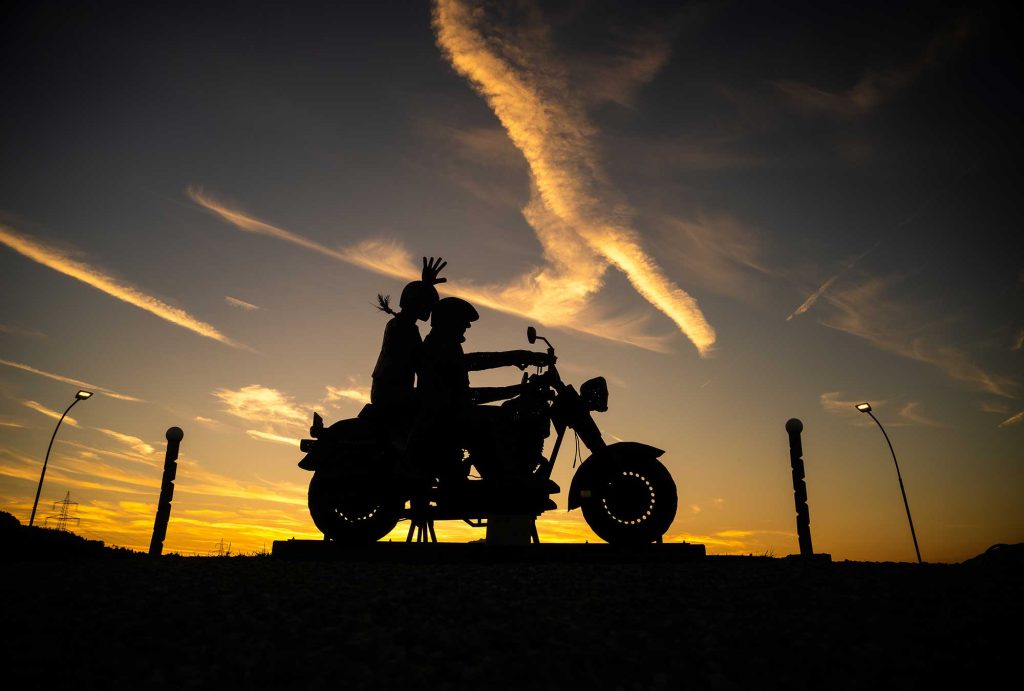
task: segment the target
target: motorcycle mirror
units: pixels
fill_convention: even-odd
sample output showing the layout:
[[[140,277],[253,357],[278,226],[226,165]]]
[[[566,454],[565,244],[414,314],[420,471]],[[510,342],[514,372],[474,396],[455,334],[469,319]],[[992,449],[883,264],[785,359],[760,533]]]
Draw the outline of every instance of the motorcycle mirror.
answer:
[[[527,330],[527,339],[530,344],[535,344],[537,339],[537,332],[534,326],[529,326]]]

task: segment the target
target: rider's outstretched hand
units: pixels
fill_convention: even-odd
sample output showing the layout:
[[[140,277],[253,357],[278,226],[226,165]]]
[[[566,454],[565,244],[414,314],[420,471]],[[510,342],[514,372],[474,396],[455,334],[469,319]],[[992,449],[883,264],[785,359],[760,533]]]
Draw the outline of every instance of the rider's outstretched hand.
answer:
[[[523,350],[518,352],[521,357],[520,369],[524,369],[530,366],[540,367],[554,365],[557,359],[555,356],[547,353]]]
[[[446,267],[447,263],[441,257],[433,258],[423,257],[423,266],[421,278],[423,282],[432,285],[446,282],[448,278],[438,278],[438,274]]]

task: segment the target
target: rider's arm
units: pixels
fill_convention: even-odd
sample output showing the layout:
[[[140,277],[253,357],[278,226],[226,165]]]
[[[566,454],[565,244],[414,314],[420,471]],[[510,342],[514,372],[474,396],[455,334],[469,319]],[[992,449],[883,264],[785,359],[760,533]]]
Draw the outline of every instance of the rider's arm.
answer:
[[[518,395],[523,392],[524,387],[521,383],[516,385],[501,387],[484,387],[470,388],[469,392],[470,400],[473,404],[483,404],[500,400],[508,399]]]
[[[527,350],[512,350],[514,351],[468,353],[463,356],[467,371],[476,371],[508,366],[524,367],[534,364],[545,364],[549,357],[545,354]]]

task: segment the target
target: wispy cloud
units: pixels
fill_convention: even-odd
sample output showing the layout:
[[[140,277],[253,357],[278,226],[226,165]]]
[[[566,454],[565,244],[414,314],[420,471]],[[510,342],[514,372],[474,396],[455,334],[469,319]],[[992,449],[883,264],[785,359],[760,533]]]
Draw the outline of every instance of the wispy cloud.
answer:
[[[459,3],[443,2],[436,5],[435,20],[438,42],[458,72],[469,80],[491,106],[512,143],[525,158],[531,174],[531,199],[522,213],[541,243],[546,263],[502,284],[483,285],[451,281],[443,289],[480,305],[540,322],[663,352],[667,350],[667,335],[649,333],[646,315],[608,315],[595,303],[609,265],[619,268],[643,297],[669,317],[703,355],[710,351],[716,336],[693,298],[669,280],[653,258],[644,250],[638,233],[625,220],[631,212],[608,183],[596,156],[595,131],[584,115],[582,103],[571,98],[564,69],[547,59],[547,28],[536,22],[513,31],[503,27],[487,27],[491,40],[474,23],[474,11]],[[419,270],[410,253],[394,240],[370,239],[340,250],[246,214],[222,202],[195,186],[187,191],[192,200],[243,231],[283,240],[325,256],[402,280],[418,279]],[[663,61],[663,57],[642,56],[627,71],[640,81]],[[467,146],[494,148],[494,141],[485,137],[474,140]],[[528,54],[537,65],[517,64],[517,60]]]
[[[809,311],[838,279],[851,270],[862,260],[870,254],[882,243],[880,239],[864,251],[851,259],[835,274],[826,280],[803,301],[786,319],[786,322]],[[916,218],[932,201],[933,197],[926,202],[920,209],[910,216],[902,219],[886,236],[891,238],[893,234]]]
[[[247,430],[246,434],[253,438],[264,441],[268,441],[287,445],[298,448],[300,440],[296,438],[287,437],[257,430]]]
[[[226,412],[245,421],[273,424],[287,423],[304,425],[309,423],[310,415],[307,407],[299,405],[289,396],[275,389],[257,384],[253,384],[239,389],[217,389],[212,394],[224,404]]]
[[[142,399],[124,394],[118,393],[100,386],[65,376],[44,371],[25,364],[9,361],[4,359],[0,359],[0,364],[25,371],[57,381],[74,385],[76,387],[122,400],[136,402],[141,402]]]
[[[314,410],[335,407],[342,401],[353,401],[362,405],[369,402],[369,388],[355,384],[345,387],[326,386],[324,398],[315,405],[298,403],[288,394],[273,388],[255,384],[237,389],[217,389],[212,394],[223,403],[225,412],[252,425],[257,425],[259,429],[247,429],[246,434],[254,439],[284,444],[297,447],[300,440],[295,436],[307,428]],[[221,426],[208,418],[196,418],[200,423],[210,427]]]
[[[196,203],[221,217],[238,228],[251,233],[272,237],[289,242],[329,257],[343,261],[350,261],[349,255],[344,252],[330,248],[322,244],[298,234],[262,221],[239,211],[219,201],[199,187],[189,187],[187,191],[188,196]]]
[[[619,268],[643,297],[669,317],[703,355],[715,343],[715,333],[693,298],[669,280],[643,248],[638,234],[626,221],[629,211],[602,172],[594,139],[596,131],[585,115],[580,101],[574,100],[562,67],[549,59],[548,28],[528,19],[515,29],[498,25],[483,27],[478,22],[487,14],[478,6],[453,0],[441,0],[435,4],[434,22],[438,43],[456,69],[483,96],[530,167],[536,195],[525,216],[535,229],[549,263],[542,271],[547,280],[564,285],[586,300],[602,286],[607,264]]]
[[[865,399],[851,399],[841,398],[842,393],[833,391],[820,394],[819,401],[822,409],[829,413],[847,417],[851,422],[859,426],[870,425],[874,423],[865,419],[865,415],[856,409],[857,404],[865,402]],[[911,401],[902,405],[897,413],[903,419],[913,423],[931,427],[946,427],[948,426],[921,413],[919,401]],[[883,400],[870,400],[871,405],[875,409],[883,408],[888,402]],[[907,423],[887,422],[886,426],[903,426]]]
[[[97,460],[94,456],[82,454],[78,455],[59,454],[60,458],[52,458],[47,475],[50,485],[107,492],[123,495],[148,493],[159,487],[159,472],[154,467],[148,474],[128,471]],[[0,475],[31,482],[38,482],[40,460],[28,457],[8,449],[0,449]]]
[[[806,298],[804,302],[799,305],[791,314],[786,317],[787,322],[798,316],[806,312],[815,305],[820,298],[839,277],[838,274],[830,277]]]
[[[61,420],[62,413],[52,410],[33,400],[26,400],[21,402],[23,406],[56,420]],[[75,427],[79,427],[79,423],[73,418],[69,416],[65,416],[62,424],[67,424]]]
[[[445,115],[439,117],[420,120],[419,125],[426,139],[437,141],[444,152],[443,157],[432,157],[425,164],[433,175],[442,175],[453,184],[488,205],[504,211],[521,208],[527,193],[522,183],[529,172],[522,156],[509,140],[500,125],[452,127]]]
[[[192,419],[200,424],[211,429],[218,429],[223,427],[223,423],[211,418],[202,416],[196,416]]]
[[[798,82],[785,80],[771,82],[796,110],[810,114],[819,114],[851,120],[872,113],[884,102],[909,86],[928,70],[943,60],[966,41],[971,32],[971,23],[966,17],[960,19],[953,27],[935,34],[917,57],[910,62],[878,70],[870,70],[864,73],[857,83],[844,90],[831,91]]]
[[[767,530],[727,529],[704,534],[698,534],[682,531],[671,530],[664,538],[667,543],[689,542],[705,545],[712,553],[741,555],[752,554],[772,554],[774,549],[772,543],[781,540],[788,544],[796,544],[797,537],[795,533],[786,531]]]
[[[351,386],[343,388],[341,387],[327,386],[327,394],[325,398],[325,402],[332,403],[342,400],[349,400],[358,403],[365,404],[370,402],[370,391],[368,387],[362,386]]]
[[[306,504],[306,488],[296,483],[274,482],[249,477],[242,479],[225,475],[211,470],[195,459],[182,456],[178,461],[179,466],[175,486],[176,498],[182,494],[194,494],[219,500],[238,499],[302,506]],[[80,486],[114,492],[134,491],[145,492],[159,487],[162,464],[142,456],[115,452],[105,449],[93,449],[96,454],[88,455],[80,453],[60,459],[55,472],[66,472],[79,479]],[[135,463],[131,470],[122,467],[115,462],[125,460]],[[97,456],[115,460],[109,463],[96,460]],[[89,450],[87,446],[70,444],[74,448]],[[113,487],[104,485],[104,481],[118,483]],[[140,489],[131,489],[132,485]]]
[[[998,427],[1002,428],[1012,426],[1021,423],[1024,419],[1024,411],[1021,411],[1001,422]]]
[[[923,414],[920,410],[920,402],[916,401],[910,401],[901,407],[898,414],[902,417],[912,422],[926,426],[933,427],[945,427],[948,426]]]
[[[127,446],[140,454],[148,456],[154,453],[155,448],[137,437],[112,430],[103,428],[96,428],[99,432]]]
[[[213,326],[195,318],[180,308],[174,307],[108,274],[104,271],[69,256],[68,252],[44,244],[0,223],[0,242],[26,257],[58,272],[74,278],[115,298],[139,308],[171,323],[203,336],[234,347],[245,347],[228,338]]]
[[[895,236],[913,223],[925,213],[937,201],[941,199],[970,172],[977,166],[973,166],[962,171],[954,178],[946,184],[938,188],[913,211],[901,219],[868,248],[848,261],[838,272],[830,277],[808,296],[803,303],[785,319],[789,321],[811,309],[836,281],[848,273],[857,265],[880,246],[884,240],[891,242]]]
[[[3,333],[37,339],[43,339],[47,338],[46,334],[40,331],[33,329],[29,329],[10,325],[0,324],[0,333]]]
[[[1018,385],[1011,379],[988,372],[976,363],[963,351],[952,346],[939,344],[921,335],[924,309],[893,298],[888,294],[893,280],[874,277],[867,277],[859,283],[828,295],[827,300],[832,310],[821,322],[827,326],[863,338],[876,347],[937,368],[950,378],[982,391],[1013,399]]]
[[[580,83],[578,92],[580,97],[592,103],[611,102],[627,107],[632,107],[638,90],[653,80],[672,55],[672,40],[676,32],[673,27],[662,26],[657,28],[644,28],[627,32],[618,31],[613,46],[599,52],[587,52],[580,55],[569,64],[572,77]]]
[[[176,482],[176,492],[189,493],[226,499],[244,499],[305,507],[307,503],[307,486],[294,483],[272,483],[255,478],[243,480],[208,470],[200,463],[187,459],[179,460],[178,480]]]
[[[234,307],[247,311],[255,311],[260,309],[258,306],[231,296],[225,296],[226,303]]]
[[[432,132],[443,136],[453,147],[460,156],[482,165],[503,167],[518,171],[525,165],[522,156],[509,140],[503,129],[497,126],[475,127],[460,129],[439,125],[432,125]]]
[[[559,326],[602,338],[617,341],[660,352],[667,352],[666,336],[645,334],[646,316],[607,317],[590,303],[593,295],[600,287],[605,269],[600,263],[585,262],[576,268],[566,265],[552,269],[540,268],[503,285],[478,286],[466,281],[452,280],[440,287],[443,292],[461,296],[478,305],[536,321],[546,325]],[[281,239],[337,260],[400,280],[409,281],[418,279],[421,271],[406,248],[396,241],[381,239],[368,239],[341,250],[336,250],[255,218],[216,200],[208,194],[192,187],[188,192],[193,200],[240,229]],[[545,229],[552,242],[561,246],[557,256],[568,260],[572,256],[584,258],[594,253],[581,242],[558,230],[559,222],[539,202],[535,192],[534,199],[523,211],[535,229]]]
[[[841,415],[854,419],[860,424],[865,424],[859,419],[863,414],[856,410],[856,405],[864,402],[864,399],[844,399],[839,397],[843,394],[837,391],[823,392],[819,397],[819,402],[823,410],[830,413]],[[876,408],[885,405],[886,401],[871,401],[872,406]]]
[[[979,410],[990,413],[1001,414],[1008,414],[1010,409],[1009,406],[1002,402],[982,401],[978,403]]]
[[[1011,348],[1014,352],[1020,350],[1024,347],[1024,328],[1020,328],[1017,332],[1015,336],[1013,344]]]
[[[742,135],[735,133],[702,132],[698,133],[674,134],[672,136],[654,139],[647,137],[629,141],[630,148],[634,153],[633,162],[639,170],[649,174],[671,175],[679,171],[687,173],[701,173],[753,169],[765,166],[770,160],[764,155],[752,150]]]
[[[193,495],[188,501],[176,501],[164,549],[165,553],[176,553],[207,555],[221,538],[232,545],[233,553],[239,554],[267,548],[271,541],[291,537],[313,539],[320,537],[310,521],[292,507],[268,504],[249,509],[237,502],[230,504],[217,503],[212,505]],[[148,549],[156,506],[155,499],[151,501],[93,499],[80,505],[78,514],[82,521],[77,532],[112,544],[142,550]]]
[[[60,445],[75,449],[78,455],[83,458],[106,458],[138,464],[154,468],[162,467],[162,463],[151,455],[140,454],[133,448],[118,450],[106,447],[99,447],[76,441],[64,439],[60,441]]]
[[[84,487],[117,493],[126,491],[127,487],[131,486],[135,492],[142,493],[160,488],[161,472],[154,466],[141,467],[135,464],[126,468],[116,464],[103,462],[93,457],[66,456],[61,458],[54,468],[55,472],[60,472],[65,479],[75,479]],[[116,483],[113,487],[104,486],[105,483]]]
[[[306,508],[306,485],[289,482],[271,482],[259,479],[241,480],[210,471],[194,460],[181,457],[176,481],[175,506],[165,551],[203,548],[224,534],[240,548],[255,549],[275,539],[320,537],[309,518]],[[81,501],[78,513],[81,522],[75,531],[84,536],[114,544],[142,549],[149,545],[161,475],[159,466],[148,462],[145,467],[122,468],[116,464],[123,454],[92,453],[85,448],[76,448],[73,453],[59,453],[51,462],[47,485],[72,490],[72,498]],[[26,522],[31,508],[31,495],[26,503],[21,485],[33,487],[38,480],[39,460],[0,447],[0,475],[15,481],[0,483],[0,501]]]
[[[671,281],[643,247],[638,233],[625,221],[630,212],[599,167],[594,129],[584,115],[582,103],[571,96],[565,70],[548,58],[547,28],[535,21],[514,31],[502,26],[486,27],[487,34],[474,24],[477,12],[458,2],[441,2],[436,6],[435,20],[438,42],[458,72],[467,78],[490,104],[514,146],[522,152],[531,173],[531,200],[522,213],[539,238],[547,263],[501,285],[476,285],[466,282],[445,284],[446,292],[461,295],[479,305],[528,318],[547,325],[564,327],[654,350],[667,351],[666,335],[647,333],[647,318],[636,315],[608,315],[593,300],[604,284],[604,274],[610,265],[621,270],[640,294],[670,318],[704,355],[714,344],[715,334],[694,299]],[[282,240],[331,258],[404,280],[417,279],[419,271],[409,252],[393,241],[373,239],[340,250],[256,218],[221,202],[194,186],[187,193],[197,203],[242,230]],[[644,54],[627,60],[630,79],[644,81],[663,62],[664,56]],[[530,55],[531,65],[519,60]]]
[[[667,219],[665,225],[672,249],[672,260],[684,269],[688,277],[708,289],[738,299],[745,299],[762,292],[763,279],[778,274],[764,262],[762,244],[756,232],[730,216],[697,214],[693,220]]]

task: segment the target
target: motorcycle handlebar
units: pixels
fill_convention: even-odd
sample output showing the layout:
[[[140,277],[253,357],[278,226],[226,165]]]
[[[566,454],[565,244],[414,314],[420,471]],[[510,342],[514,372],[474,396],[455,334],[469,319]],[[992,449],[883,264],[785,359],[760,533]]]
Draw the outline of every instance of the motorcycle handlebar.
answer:
[[[544,372],[531,375],[529,375],[525,383],[529,383],[541,387],[558,389],[561,382],[560,376],[554,364],[551,364]]]

